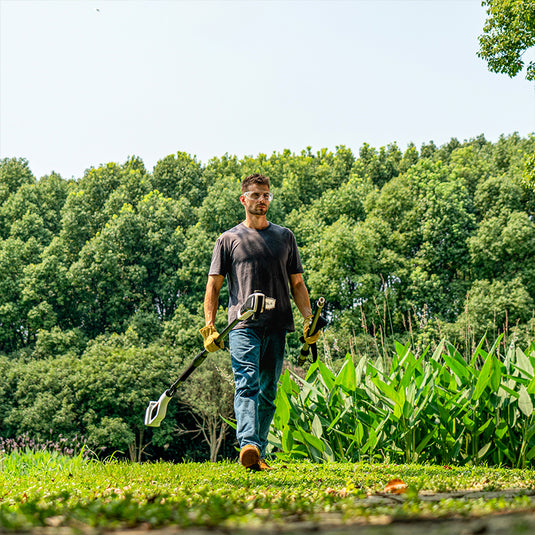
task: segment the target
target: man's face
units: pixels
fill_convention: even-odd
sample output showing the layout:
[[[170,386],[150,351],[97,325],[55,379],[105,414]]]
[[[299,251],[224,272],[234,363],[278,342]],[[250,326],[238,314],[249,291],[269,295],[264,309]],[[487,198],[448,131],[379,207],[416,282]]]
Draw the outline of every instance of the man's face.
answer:
[[[240,200],[249,214],[254,215],[266,215],[269,205],[269,187],[266,185],[253,184],[248,187],[248,191],[240,196]]]

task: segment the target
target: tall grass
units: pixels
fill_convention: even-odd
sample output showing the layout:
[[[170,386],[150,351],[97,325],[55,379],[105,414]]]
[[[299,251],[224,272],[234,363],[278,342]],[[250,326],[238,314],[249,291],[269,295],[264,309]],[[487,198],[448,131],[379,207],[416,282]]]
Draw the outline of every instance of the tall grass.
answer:
[[[483,348],[484,338],[470,355],[464,356],[451,344],[443,340],[432,354],[428,349],[419,356],[415,355],[409,345],[395,344],[395,351],[390,355],[373,359],[365,356],[355,359],[349,353],[337,374],[320,361],[313,364],[304,380],[287,370],[282,378],[270,440],[279,456],[285,458],[309,458],[316,461],[333,461],[388,460],[404,462],[429,462],[441,464],[486,464],[496,466],[524,467],[533,465],[535,457],[535,342],[525,352],[512,343],[503,353],[502,334],[487,352]]]
[[[6,454],[0,452],[0,472],[10,474],[10,477],[20,477],[30,474],[45,473],[49,475],[53,473],[66,472],[71,473],[84,467],[90,460],[85,456],[83,450],[75,456],[70,456],[62,454],[57,451],[41,450],[34,450],[27,448],[24,450],[19,450]]]

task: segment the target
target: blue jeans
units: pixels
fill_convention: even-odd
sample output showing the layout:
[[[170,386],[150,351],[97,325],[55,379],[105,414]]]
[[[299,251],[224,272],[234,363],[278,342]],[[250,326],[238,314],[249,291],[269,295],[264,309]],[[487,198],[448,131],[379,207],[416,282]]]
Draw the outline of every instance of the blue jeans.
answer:
[[[265,457],[268,442],[267,438],[276,407],[274,402],[276,397],[278,381],[282,370],[285,348],[286,331],[266,333],[265,329],[245,328],[241,328],[230,331],[229,336],[229,342],[235,385],[234,409],[237,422],[237,438],[241,448],[249,443],[258,447],[262,458]]]

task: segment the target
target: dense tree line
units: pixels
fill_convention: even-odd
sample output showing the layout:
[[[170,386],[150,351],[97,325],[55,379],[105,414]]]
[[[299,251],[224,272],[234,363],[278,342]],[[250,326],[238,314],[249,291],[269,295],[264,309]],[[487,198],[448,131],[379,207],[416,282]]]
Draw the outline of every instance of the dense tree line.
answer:
[[[36,179],[25,159],[10,158],[0,161],[0,374],[0,435],[11,436],[27,431],[41,437],[84,432],[93,448],[109,453],[118,448],[136,458],[144,453],[178,458],[214,455],[221,444],[221,431],[210,418],[215,410],[203,386],[221,380],[220,400],[233,388],[225,378],[225,359],[215,358],[198,370],[160,429],[145,431],[142,416],[149,399],[155,399],[199,348],[204,288],[214,242],[220,233],[243,219],[243,209],[238,200],[240,179],[256,171],[271,176],[274,195],[269,220],[292,228],[299,244],[312,299],[325,295],[330,326],[325,333],[321,356],[335,361],[349,352],[372,355],[386,351],[394,340],[411,341],[416,349],[445,337],[461,346],[475,345],[486,334],[493,339],[500,331],[523,342],[535,337],[535,191],[532,184],[535,138],[512,134],[492,143],[481,137],[460,143],[456,138],[438,148],[433,142],[401,151],[395,143],[376,149],[364,143],[357,155],[345,146],[313,153],[310,148],[297,155],[289,151],[240,159],[227,155],[204,164],[182,152],[162,158],[150,173],[138,157],[89,169],[77,180],[66,180],[55,173]],[[201,451],[188,433],[198,430],[211,447]],[[295,363],[299,342],[295,334],[289,341],[289,362]],[[231,416],[231,408],[225,403],[224,416]],[[223,309],[218,319],[225,324]],[[200,404],[199,390],[206,395]]]

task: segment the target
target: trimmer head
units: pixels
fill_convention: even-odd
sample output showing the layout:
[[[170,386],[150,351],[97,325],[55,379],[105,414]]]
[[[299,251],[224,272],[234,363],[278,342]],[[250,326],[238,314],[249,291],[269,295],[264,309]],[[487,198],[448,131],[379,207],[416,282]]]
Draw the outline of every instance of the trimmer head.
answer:
[[[166,414],[167,406],[172,397],[173,396],[168,395],[167,389],[160,397],[158,401],[150,401],[145,414],[145,418],[144,422],[146,426],[155,427],[159,427],[162,420],[165,418]]]

